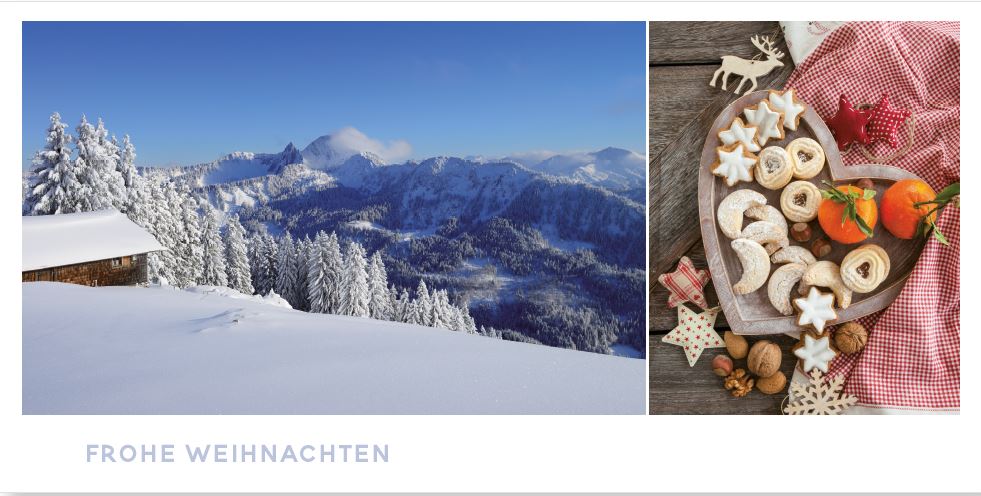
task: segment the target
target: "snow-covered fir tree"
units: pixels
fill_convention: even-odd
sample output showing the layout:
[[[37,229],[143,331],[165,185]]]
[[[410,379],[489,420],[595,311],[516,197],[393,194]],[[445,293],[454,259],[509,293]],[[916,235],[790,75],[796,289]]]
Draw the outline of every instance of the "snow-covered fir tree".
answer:
[[[135,166],[136,156],[135,146],[131,141],[129,134],[125,134],[122,143],[120,153],[120,157],[117,165],[117,169],[121,176],[128,191],[131,191],[134,186],[141,178]],[[133,203],[128,198],[127,204]]]
[[[127,190],[125,180],[121,172],[120,164],[121,160],[121,151],[115,137],[111,137],[100,117],[97,122],[96,133],[100,150],[98,161],[94,164],[100,175],[104,184],[110,201],[113,207],[120,211],[124,210],[127,200]]]
[[[295,308],[297,300],[296,283],[296,248],[292,237],[289,232],[281,237],[278,247],[277,266],[277,277],[275,287],[276,292]]]
[[[82,198],[86,194],[77,174],[76,163],[71,159],[72,152],[71,148],[72,138],[66,131],[67,125],[61,121],[60,113],[55,112],[50,117],[50,125],[47,130],[45,147],[34,154],[27,195],[24,202],[23,213],[33,215],[43,215],[76,212],[81,210]]]
[[[308,278],[313,248],[313,244],[308,235],[301,239],[297,238],[296,249],[296,290],[297,304],[294,308],[308,312],[310,308],[309,295]]]
[[[409,323],[426,326],[430,326],[430,318],[432,310],[432,305],[428,288],[424,280],[420,279],[415,292],[415,299],[410,306],[409,317],[407,321]]]
[[[309,311],[315,313],[327,313],[327,307],[325,279],[327,272],[327,267],[324,258],[324,245],[326,242],[326,234],[321,231],[316,237],[309,253],[307,282],[308,284],[308,293]]]
[[[248,296],[254,293],[251,278],[249,264],[246,251],[245,232],[239,221],[237,216],[233,215],[229,218],[226,226],[224,239],[226,260],[226,267],[228,286]]]
[[[81,199],[79,211],[101,210],[116,207],[121,191],[121,177],[115,169],[112,158],[107,155],[108,151],[104,144],[101,134],[83,115],[76,129],[76,153],[75,164],[76,174],[84,189],[84,194]]]
[[[260,244],[257,252],[260,258],[258,262],[259,278],[259,289],[263,294],[267,294],[271,291],[275,292],[277,276],[278,245],[275,239],[267,233],[263,233],[260,237]]]
[[[203,238],[200,225],[197,202],[190,194],[186,187],[182,187],[177,193],[180,200],[180,209],[179,207],[181,240],[178,247],[179,251],[177,256],[180,261],[181,270],[179,272],[182,276],[185,287],[195,285],[201,282],[204,266],[202,243]]]
[[[177,221],[169,208],[165,185],[157,179],[147,181],[149,192],[148,224],[143,227],[147,227],[161,245],[169,249],[148,254],[148,277],[153,282],[177,285],[177,278],[174,271],[177,264],[175,253],[173,249],[177,244]]]
[[[340,314],[361,317],[369,317],[369,310],[370,296],[367,278],[367,263],[364,250],[359,243],[349,242],[344,255],[344,267],[341,285],[341,295]]]
[[[343,272],[344,264],[337,235],[332,232],[322,240],[320,248],[326,271],[323,278],[324,292],[324,313],[329,313],[336,314],[340,313],[341,303],[341,288],[343,277]]]
[[[387,273],[379,251],[377,251],[371,256],[368,270],[369,308],[369,314],[371,318],[382,320],[390,320],[392,312],[392,303],[389,298]]]
[[[226,286],[228,282],[225,255],[225,247],[220,235],[220,223],[217,212],[212,207],[206,207],[202,229],[202,245],[201,243],[203,267],[200,282],[205,285],[220,286]]]

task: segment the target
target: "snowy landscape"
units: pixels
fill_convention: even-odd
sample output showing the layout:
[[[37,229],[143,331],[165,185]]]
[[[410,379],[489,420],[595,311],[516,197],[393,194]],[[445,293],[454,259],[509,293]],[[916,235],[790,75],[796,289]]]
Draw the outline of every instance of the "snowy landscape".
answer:
[[[24,283],[23,414],[529,414],[544,413],[588,414],[595,413],[640,414],[645,411],[644,385],[646,364],[642,361],[512,342],[417,326],[352,317],[296,312],[278,298],[249,297],[231,289],[204,286],[181,290],[172,288],[88,287],[57,283]]]

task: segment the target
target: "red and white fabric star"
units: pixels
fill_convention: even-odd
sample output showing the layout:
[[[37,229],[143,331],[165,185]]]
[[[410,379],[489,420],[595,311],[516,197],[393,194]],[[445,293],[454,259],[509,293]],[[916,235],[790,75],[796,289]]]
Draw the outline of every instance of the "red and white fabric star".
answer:
[[[856,109],[844,94],[839,97],[839,106],[835,115],[826,121],[836,140],[839,150],[845,151],[852,143],[868,144],[870,142],[866,130],[866,126],[869,120],[869,113],[865,111]]]
[[[710,274],[708,270],[696,269],[689,257],[682,257],[678,264],[676,271],[659,275],[658,282],[670,292],[668,306],[672,308],[689,301],[704,309],[708,308],[703,288],[710,279]]]
[[[684,305],[678,305],[678,326],[662,338],[662,342],[679,346],[684,349],[690,366],[694,365],[704,350],[710,348],[721,348],[725,347],[724,341],[713,328],[719,311],[718,308],[704,311],[696,314]]]
[[[867,128],[867,132],[870,144],[880,140],[887,143],[893,148],[896,148],[900,144],[897,136],[899,127],[913,114],[908,110],[891,108],[888,93],[883,95],[879,102],[869,111],[869,120]]]

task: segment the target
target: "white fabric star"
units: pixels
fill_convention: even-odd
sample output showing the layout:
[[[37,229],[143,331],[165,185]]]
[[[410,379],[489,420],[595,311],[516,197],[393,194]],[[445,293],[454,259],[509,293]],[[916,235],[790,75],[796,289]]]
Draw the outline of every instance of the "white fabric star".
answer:
[[[784,117],[783,124],[785,128],[792,130],[797,130],[797,118],[805,109],[805,105],[795,100],[794,89],[789,89],[780,94],[774,92],[770,92],[768,98],[769,102],[776,110],[784,113]]]
[[[725,347],[724,340],[714,331],[714,326],[718,312],[718,308],[710,309],[696,315],[683,304],[678,306],[678,326],[662,338],[662,342],[677,345],[684,349],[690,366],[694,366],[704,349]]]
[[[753,125],[758,128],[757,140],[761,146],[765,146],[769,138],[783,139],[784,135],[781,124],[782,113],[773,111],[766,100],[761,100],[758,105],[744,109],[744,114],[747,119],[747,124]]]
[[[724,145],[728,146],[738,142],[743,144],[747,150],[754,153],[760,151],[761,147],[757,144],[755,138],[758,128],[753,126],[745,126],[742,120],[737,117],[733,121],[728,129],[720,132],[719,135],[720,140]]]
[[[812,335],[804,333],[803,339],[804,346],[794,351],[795,356],[804,361],[803,370],[806,372],[816,368],[824,373],[828,372],[830,363],[837,354],[830,347],[830,336],[824,336],[818,339],[814,339]]]

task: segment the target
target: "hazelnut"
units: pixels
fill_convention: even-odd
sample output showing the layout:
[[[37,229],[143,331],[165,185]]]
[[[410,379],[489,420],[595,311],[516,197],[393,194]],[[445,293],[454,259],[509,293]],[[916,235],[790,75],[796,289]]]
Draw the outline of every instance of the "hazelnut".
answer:
[[[715,374],[721,377],[725,377],[732,373],[734,367],[733,362],[729,356],[722,354],[724,355],[718,355],[713,358],[711,365]]]
[[[865,328],[860,324],[856,322],[848,322],[838,327],[834,332],[833,337],[834,343],[841,352],[848,354],[855,353],[862,350],[866,344],[868,338],[868,334]]]
[[[749,352],[747,359],[747,366],[752,373],[762,378],[768,377],[778,372],[782,359],[782,351],[779,346],[768,340],[760,340],[753,345]]]
[[[800,242],[805,242],[810,241],[812,235],[812,231],[810,227],[807,223],[796,223],[792,225],[790,231],[790,235],[793,240]]]
[[[831,242],[826,238],[822,237],[815,240],[814,241],[811,246],[811,251],[814,256],[819,259],[825,257],[831,252],[832,248]]]
[[[779,393],[787,386],[787,378],[783,372],[779,371],[768,377],[758,379],[755,384],[758,390],[762,393],[770,395]]]
[[[731,331],[726,331],[723,337],[727,350],[730,356],[735,359],[742,359],[746,357],[749,349],[748,343],[744,337],[735,334]]]
[[[862,189],[874,189],[874,184],[872,180],[868,178],[864,178],[859,180],[855,184],[855,186]]]

